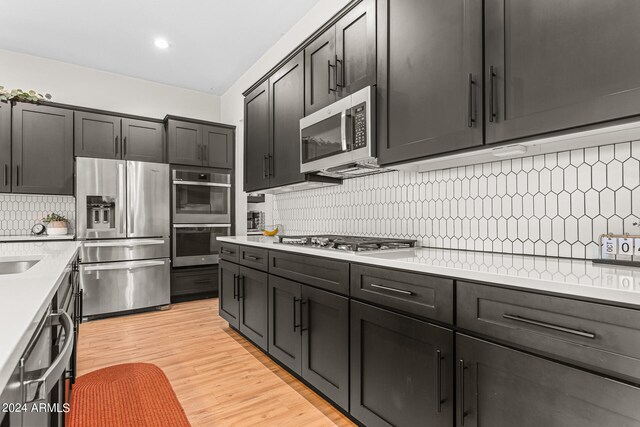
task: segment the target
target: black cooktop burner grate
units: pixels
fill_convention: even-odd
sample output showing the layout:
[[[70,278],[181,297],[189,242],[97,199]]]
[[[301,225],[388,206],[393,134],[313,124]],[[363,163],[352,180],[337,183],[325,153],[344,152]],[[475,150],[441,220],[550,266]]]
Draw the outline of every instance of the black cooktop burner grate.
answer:
[[[411,248],[415,246],[417,240],[388,238],[351,236],[333,235],[301,235],[297,236],[279,236],[279,243],[314,247],[350,251],[354,252],[384,250],[394,249]]]

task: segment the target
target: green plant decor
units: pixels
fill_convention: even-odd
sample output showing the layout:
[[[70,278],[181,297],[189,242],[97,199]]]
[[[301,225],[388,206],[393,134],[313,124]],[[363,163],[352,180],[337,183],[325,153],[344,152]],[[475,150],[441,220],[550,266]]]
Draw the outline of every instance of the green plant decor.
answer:
[[[51,213],[41,220],[46,223],[61,221],[68,222],[68,220],[63,216],[55,213]]]
[[[47,100],[49,100],[53,97],[48,93],[43,95],[33,90],[25,91],[18,89],[9,90],[4,88],[4,86],[0,86],[0,101],[8,102],[9,101],[23,101],[27,102],[38,103]]]

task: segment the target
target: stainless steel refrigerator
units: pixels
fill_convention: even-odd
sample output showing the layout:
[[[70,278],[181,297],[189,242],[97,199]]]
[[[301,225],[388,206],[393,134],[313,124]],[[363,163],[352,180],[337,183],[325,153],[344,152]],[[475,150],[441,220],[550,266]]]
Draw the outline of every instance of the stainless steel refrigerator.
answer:
[[[168,305],[170,301],[170,206],[169,197],[170,189],[169,166],[165,164],[104,159],[76,158],[76,173],[77,234],[82,243],[80,273],[80,282],[83,295],[83,315],[89,318],[145,308]]]

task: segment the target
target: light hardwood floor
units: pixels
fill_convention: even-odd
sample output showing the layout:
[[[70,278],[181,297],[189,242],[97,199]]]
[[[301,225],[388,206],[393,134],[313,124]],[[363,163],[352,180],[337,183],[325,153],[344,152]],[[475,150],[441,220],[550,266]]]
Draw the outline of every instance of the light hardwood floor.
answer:
[[[193,426],[350,426],[354,424],[315,393],[263,354],[237,333],[218,315],[218,299],[209,299],[173,305],[170,310],[153,312],[89,322],[81,325],[78,354],[79,375],[104,367],[120,363],[141,362],[154,363],[162,369],[168,377]]]

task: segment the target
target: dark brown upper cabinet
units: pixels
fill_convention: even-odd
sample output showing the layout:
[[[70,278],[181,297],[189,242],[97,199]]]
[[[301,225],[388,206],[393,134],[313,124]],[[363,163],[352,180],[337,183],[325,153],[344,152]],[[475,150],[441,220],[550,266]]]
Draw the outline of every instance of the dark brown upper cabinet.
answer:
[[[177,164],[201,166],[203,161],[202,158],[202,143],[201,126],[196,123],[187,122],[170,119],[167,125],[167,134],[169,153],[169,163]]]
[[[75,111],[74,116],[74,124],[75,130],[74,134],[75,156],[114,159],[120,159],[161,163],[165,161],[164,129],[162,123],[133,119],[123,118],[115,116],[79,111]]]
[[[378,0],[378,156],[381,164],[391,164],[481,145],[483,141],[482,96],[482,0],[408,0],[391,4],[390,0]]]
[[[164,127],[163,123],[123,118],[121,123],[122,127],[122,158],[127,160],[163,163],[165,159]]]
[[[336,58],[335,43],[335,26],[333,26],[319,36],[305,48],[305,114],[307,115],[316,111],[332,103],[336,100],[336,94],[337,90],[335,77],[337,76],[335,65]]]
[[[368,85],[372,85],[376,83],[375,63],[376,59],[376,33],[375,0],[363,0],[332,26],[322,33],[305,48],[305,116],[330,104],[340,97],[348,95]]]
[[[640,2],[629,0],[562,2],[551,0],[528,1],[518,0],[485,0],[485,37],[486,135],[487,143],[499,142],[611,120],[640,114],[640,40],[637,36],[637,25],[640,20]]]
[[[73,195],[74,162],[73,158],[74,152],[73,125],[74,119],[72,111],[60,108],[22,103],[18,103],[13,109],[12,116],[12,161],[14,170],[12,174],[12,192],[19,193],[52,194]]]
[[[202,129],[203,145],[203,163],[205,166],[230,169],[233,168],[234,156],[234,132],[232,129],[203,125]]]
[[[304,115],[304,69],[303,62],[304,58],[301,52],[276,72],[269,80],[269,101],[270,147],[271,160],[270,167],[270,186],[275,187],[304,181],[305,177],[300,171],[300,132],[299,121]]]
[[[208,166],[222,168],[233,168],[234,148],[234,129],[227,127],[210,125],[173,119],[169,119],[167,123],[167,132],[169,159],[169,163],[174,164],[201,166]]]
[[[6,102],[0,102],[0,175],[0,193],[9,192],[11,191],[11,112],[11,104]]]
[[[257,87],[244,98],[244,124],[245,128],[244,147],[244,191],[249,192],[269,188],[270,139],[269,134],[269,81],[267,80]]]
[[[337,80],[335,84],[338,88],[337,96],[339,97],[351,94],[365,87],[376,83],[376,27],[375,0],[364,0],[336,23],[336,70]]]
[[[116,159],[121,159],[121,117],[85,112],[75,111],[74,124],[75,129],[74,136],[75,156]]]

